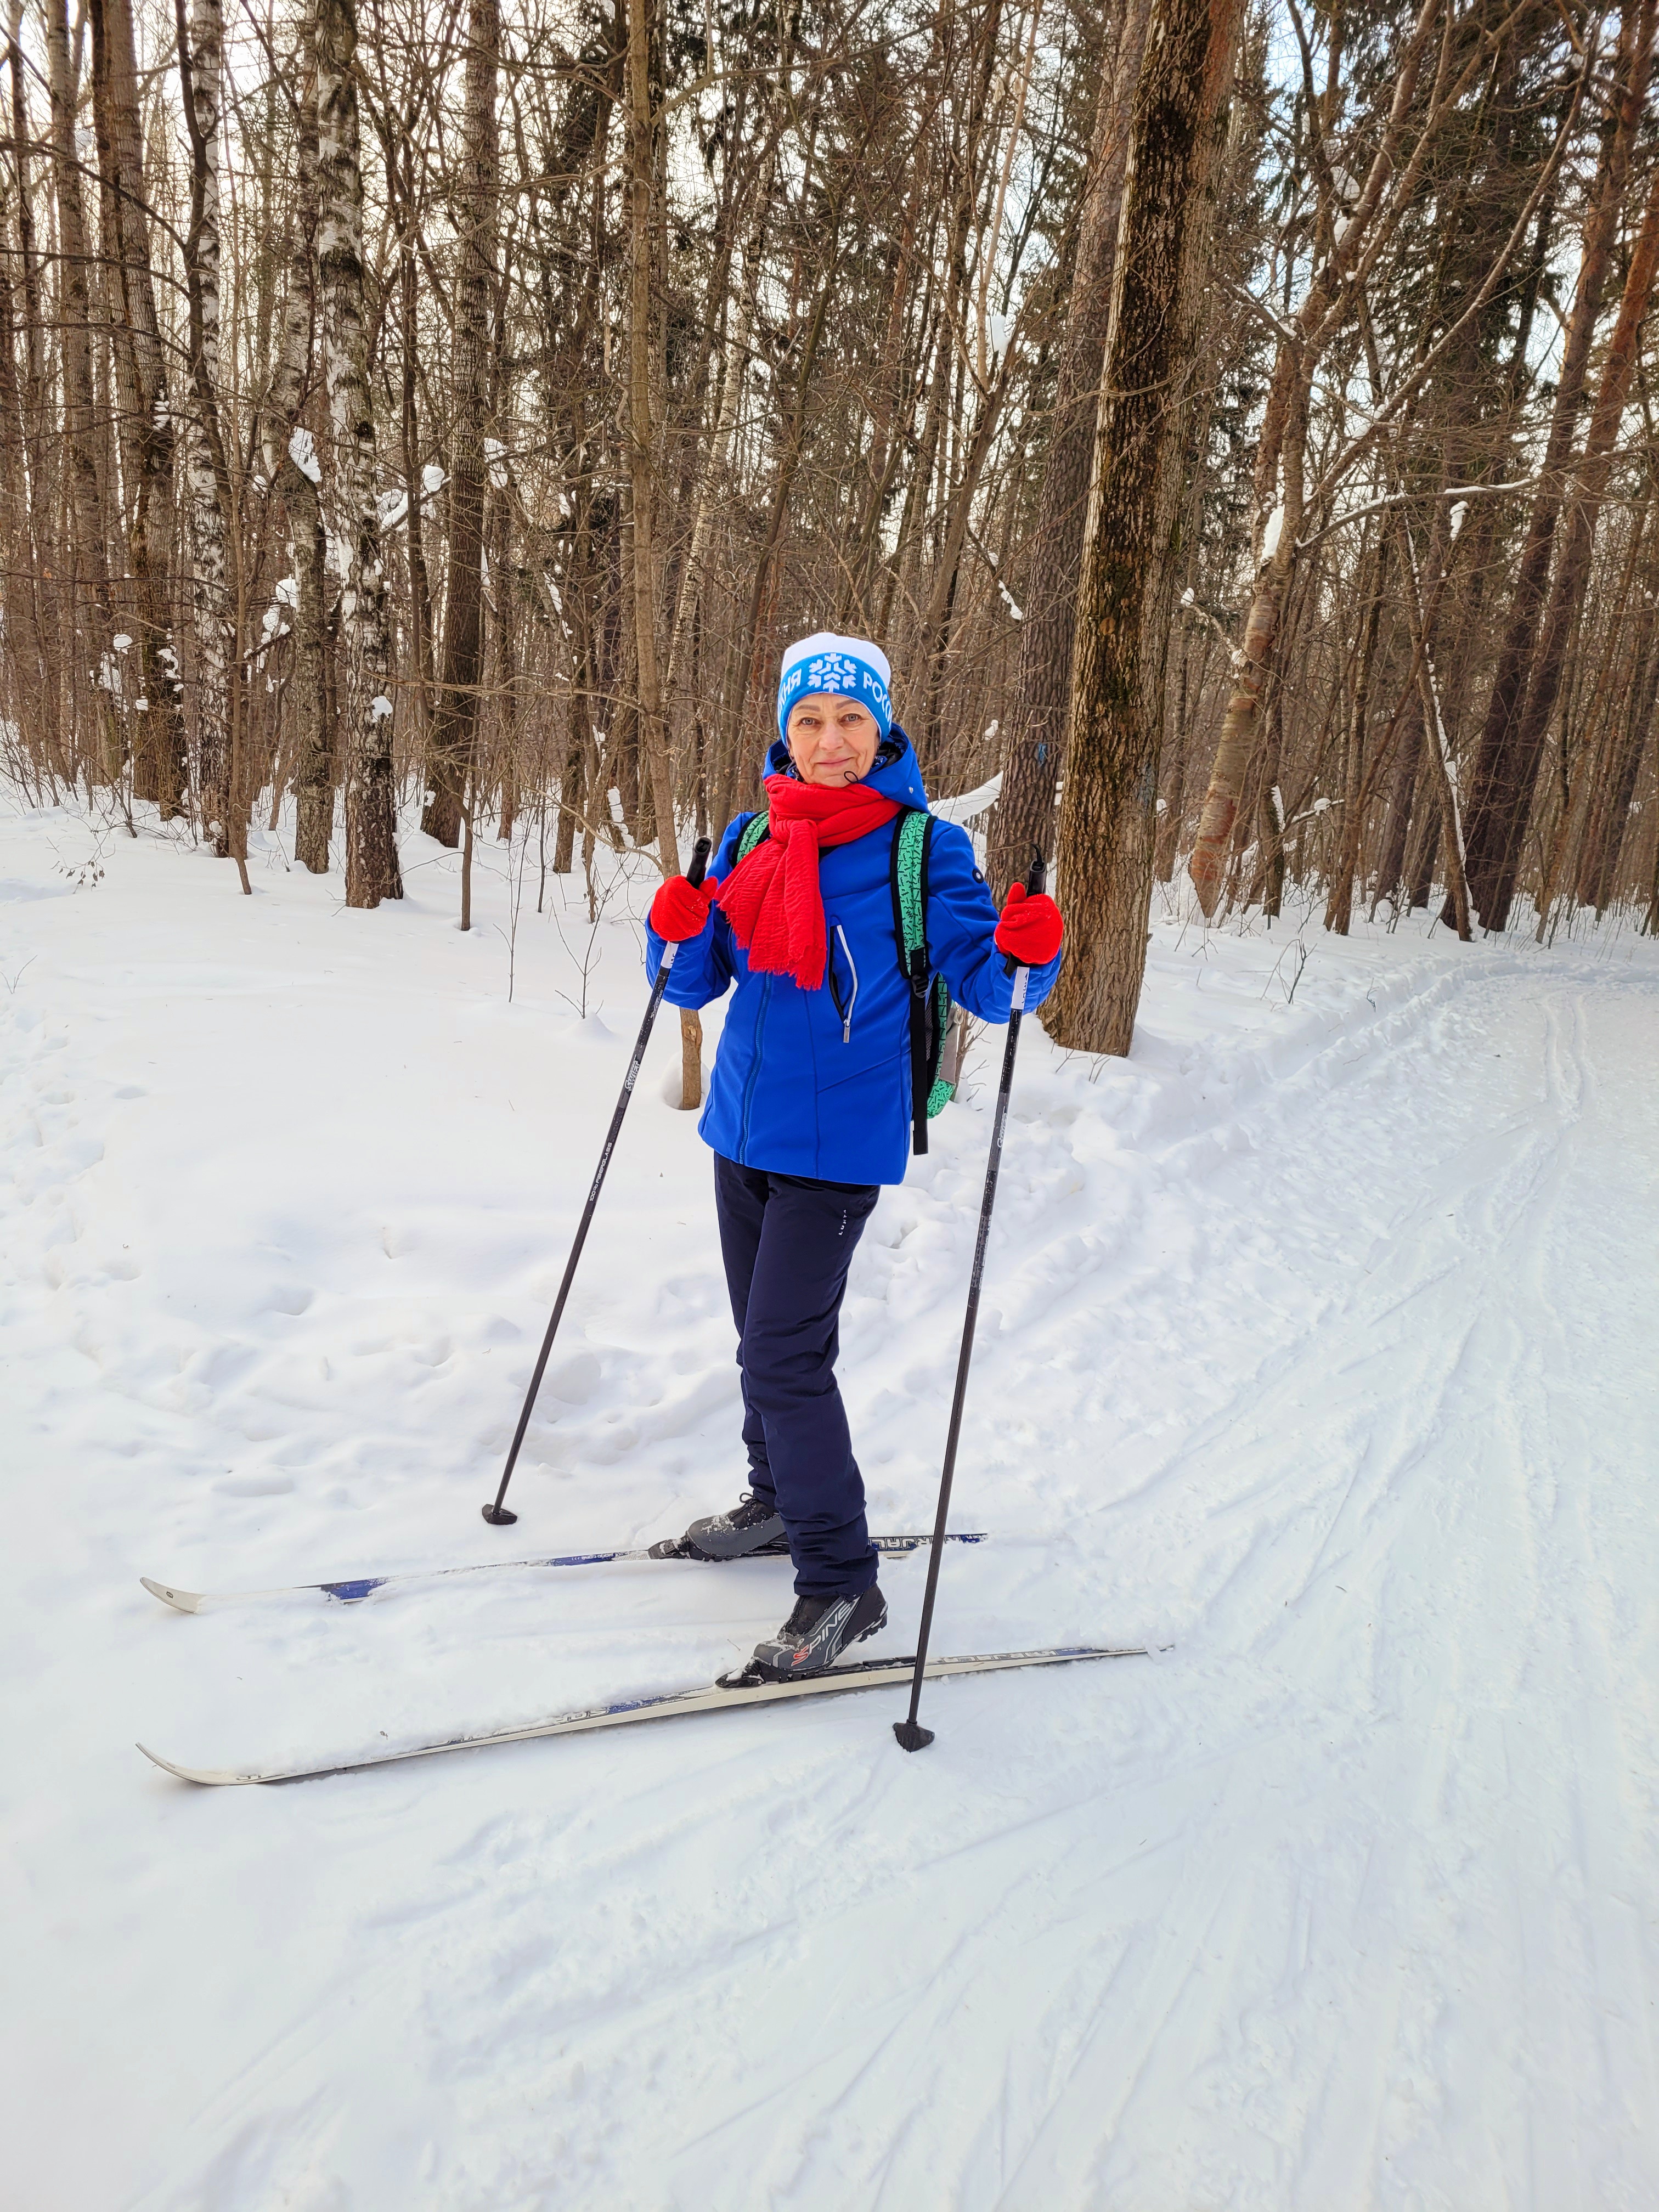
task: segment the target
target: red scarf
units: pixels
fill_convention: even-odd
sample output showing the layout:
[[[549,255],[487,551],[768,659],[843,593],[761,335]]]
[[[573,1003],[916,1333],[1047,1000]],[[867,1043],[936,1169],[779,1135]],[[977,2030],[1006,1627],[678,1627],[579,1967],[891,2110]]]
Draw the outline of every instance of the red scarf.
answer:
[[[816,989],[823,984],[827,958],[827,930],[818,877],[819,850],[851,842],[889,823],[900,811],[898,804],[860,784],[839,788],[811,785],[781,774],[767,777],[769,834],[726,878],[716,897],[753,969],[788,975],[804,989]]]

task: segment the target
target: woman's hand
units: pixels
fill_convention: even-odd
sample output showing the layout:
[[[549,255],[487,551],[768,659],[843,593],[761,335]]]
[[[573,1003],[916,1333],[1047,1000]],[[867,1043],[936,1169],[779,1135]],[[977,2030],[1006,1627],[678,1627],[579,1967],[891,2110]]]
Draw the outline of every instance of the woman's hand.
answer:
[[[695,886],[684,875],[666,878],[656,892],[649,913],[650,927],[663,939],[676,945],[699,938],[708,925],[714,900],[721,886],[711,878]]]
[[[1063,920],[1056,905],[1045,893],[1029,894],[1023,884],[1012,884],[994,933],[996,949],[1025,966],[1042,966],[1054,958],[1060,948],[1064,933]]]

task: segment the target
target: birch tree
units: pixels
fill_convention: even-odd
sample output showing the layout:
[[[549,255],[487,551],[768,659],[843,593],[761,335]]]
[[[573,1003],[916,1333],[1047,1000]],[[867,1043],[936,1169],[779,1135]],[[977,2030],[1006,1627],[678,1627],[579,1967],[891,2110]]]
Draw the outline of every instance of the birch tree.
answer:
[[[356,65],[357,27],[354,0],[316,0],[319,216],[317,258],[337,528],[336,544],[349,672],[343,735],[346,903],[362,908],[403,896],[396,838],[392,679],[386,583],[375,480],[376,434],[368,373],[363,260],[363,191]]]

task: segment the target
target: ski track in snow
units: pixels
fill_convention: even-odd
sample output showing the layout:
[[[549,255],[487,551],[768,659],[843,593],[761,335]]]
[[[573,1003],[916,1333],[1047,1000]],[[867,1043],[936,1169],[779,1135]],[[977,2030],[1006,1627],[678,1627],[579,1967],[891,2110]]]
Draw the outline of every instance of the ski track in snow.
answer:
[[[702,1147],[661,1097],[678,1037],[655,1038],[514,1492],[518,1528],[481,1522],[642,1003],[632,924],[602,925],[601,1012],[577,1018],[558,931],[523,914],[509,1006],[499,857],[471,938],[453,931],[453,858],[411,836],[404,905],[356,916],[260,839],[252,902],[213,861],[149,837],[106,842],[101,884],[68,888],[89,833],[71,812],[0,819],[0,1370],[10,1755],[0,1788],[9,1994],[0,2060],[11,2202],[33,2212],[767,2208],[1115,2212],[1650,2208],[1659,2202],[1654,1437],[1659,1431],[1659,956],[1626,939],[1550,952],[1316,929],[1290,1006],[1275,939],[1156,927],[1143,1025],[1129,1064],[1068,1060],[1027,1026],[991,1252],[954,1520],[999,1536],[945,1560],[936,1650],[1141,1639],[1174,1647],[1154,1662],[930,1686],[931,1752],[897,1753],[892,1694],[508,1747],[280,1790],[193,1792],[144,1765],[132,1739],[208,1764],[392,1742],[707,1680],[787,1610],[787,1568],[635,1567],[410,1585],[349,1609],[309,1599],[173,1616],[137,1589],[139,1571],[217,1589],[651,1540],[734,1493],[736,1382]],[[1000,1043],[980,1042],[975,1091],[866,1232],[844,1315],[842,1375],[878,1528],[930,1521]],[[884,1570],[896,1626],[869,1655],[911,1649],[926,1554]]]

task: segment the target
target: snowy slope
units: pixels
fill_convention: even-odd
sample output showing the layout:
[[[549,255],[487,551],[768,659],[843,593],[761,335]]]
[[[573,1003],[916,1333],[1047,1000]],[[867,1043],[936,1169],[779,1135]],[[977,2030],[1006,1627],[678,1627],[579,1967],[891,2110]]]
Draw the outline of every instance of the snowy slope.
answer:
[[[1225,2208],[1650,2206],[1659,2200],[1656,1780],[1659,959],[1626,938],[1556,953],[1308,928],[1234,937],[1159,920],[1137,1053],[1127,1065],[1066,1059],[1028,1026],[992,1252],[957,1517],[1000,1539],[947,1559],[935,1646],[953,1651],[1073,1639],[1170,1643],[1158,1662],[936,1686],[926,1756],[897,1753],[889,1695],[507,1748],[281,1790],[193,1793],[145,1765],[132,1741],[208,1765],[393,1741],[708,1680],[787,1609],[787,1567],[632,1568],[412,1585],[349,1610],[306,1600],[182,1618],[138,1589],[139,1572],[219,1589],[652,1539],[733,1494],[736,1384],[702,1146],[663,1097],[678,1039],[655,1040],[502,1532],[481,1522],[642,1004],[633,886],[619,886],[591,946],[580,899],[538,918],[532,854],[509,965],[507,860],[486,850],[474,933],[455,931],[454,859],[410,836],[406,902],[365,917],[262,842],[246,901],[228,867],[155,837],[100,836],[69,811],[0,819],[0,1419],[9,1757],[0,1778],[9,1942],[0,2094],[13,2201],[28,2212],[902,2207],[1169,2212]],[[929,1519],[1000,1039],[979,1045],[976,1091],[876,1215],[848,1298],[842,1371],[878,1526]],[[873,1652],[910,1648],[922,1559],[884,1573],[896,1626]]]

